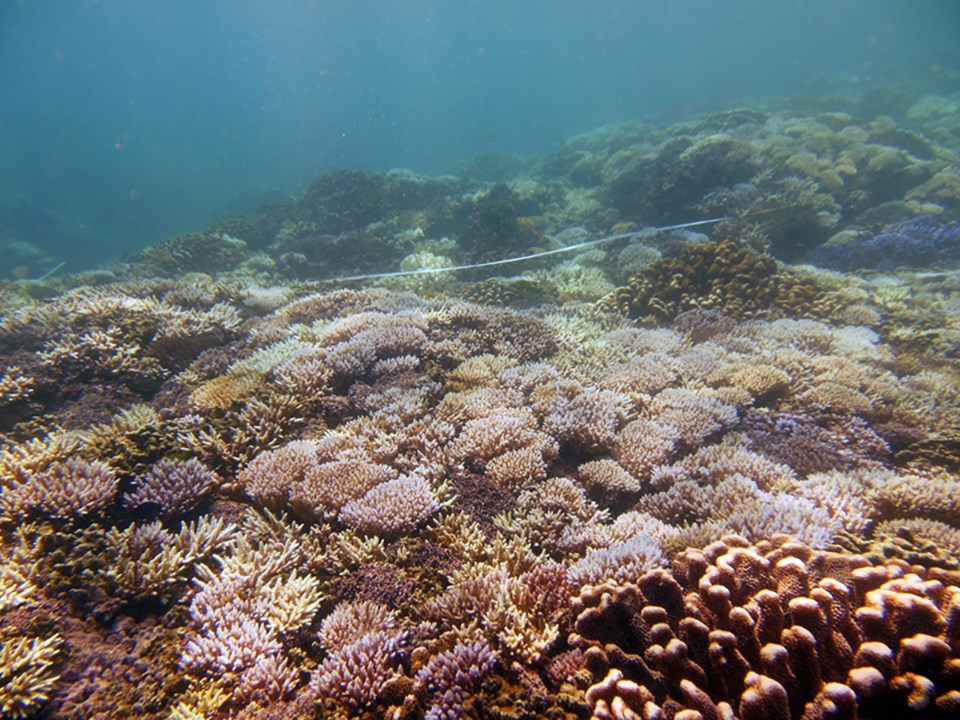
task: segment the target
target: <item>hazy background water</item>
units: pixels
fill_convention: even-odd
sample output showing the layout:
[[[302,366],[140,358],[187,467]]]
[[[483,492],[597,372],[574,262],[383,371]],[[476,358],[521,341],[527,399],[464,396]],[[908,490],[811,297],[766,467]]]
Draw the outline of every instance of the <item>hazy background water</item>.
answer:
[[[229,215],[252,210],[265,199],[297,193],[320,172],[342,166],[376,170],[404,167],[427,173],[446,172],[481,151],[500,151],[531,155],[600,124],[641,117],[676,118],[692,112],[741,104],[764,95],[813,95],[832,87],[851,91],[887,82],[934,84],[941,70],[958,66],[960,3],[955,0],[57,0],[0,0],[0,249],[25,241],[74,266],[99,262]]]

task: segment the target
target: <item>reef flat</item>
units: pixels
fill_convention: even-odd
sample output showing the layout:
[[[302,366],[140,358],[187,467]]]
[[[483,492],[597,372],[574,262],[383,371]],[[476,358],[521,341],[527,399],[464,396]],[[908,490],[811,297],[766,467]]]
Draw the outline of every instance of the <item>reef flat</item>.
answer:
[[[496,155],[478,158],[450,176],[340,171],[321,176],[300,196],[162,243],[96,271],[0,284],[0,715],[13,718],[603,718],[684,719],[949,718],[960,715],[960,173],[960,109],[945,98],[925,98],[904,109],[903,118],[827,111],[733,110],[669,125],[632,124],[600,128],[531,161]],[[505,267],[344,283],[339,276],[484,263],[620,234],[619,241]],[[656,228],[703,218],[716,220],[697,232]]]

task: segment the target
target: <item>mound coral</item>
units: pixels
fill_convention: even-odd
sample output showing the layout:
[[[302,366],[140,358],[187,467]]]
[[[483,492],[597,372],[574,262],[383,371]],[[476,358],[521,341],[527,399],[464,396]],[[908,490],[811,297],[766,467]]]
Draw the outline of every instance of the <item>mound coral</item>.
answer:
[[[581,650],[595,681],[585,695],[595,717],[653,717],[666,711],[676,716],[694,711],[702,717],[797,718],[901,716],[926,709],[947,717],[957,702],[952,669],[957,657],[954,635],[960,591],[952,575],[927,575],[896,561],[874,566],[864,558],[817,552],[781,537],[754,547],[733,536],[699,551],[688,551],[677,558],[673,575],[657,569],[640,577],[636,583],[602,585],[584,590],[573,605],[576,618],[570,643]]]

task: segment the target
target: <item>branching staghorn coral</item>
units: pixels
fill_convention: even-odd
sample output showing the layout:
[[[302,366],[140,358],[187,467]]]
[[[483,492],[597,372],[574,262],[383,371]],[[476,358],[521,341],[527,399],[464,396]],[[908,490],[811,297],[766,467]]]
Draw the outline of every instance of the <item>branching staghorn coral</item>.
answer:
[[[470,566],[457,573],[450,588],[424,607],[423,616],[439,624],[440,629],[464,640],[486,637],[503,656],[531,661],[539,657],[556,638],[559,631],[556,612],[567,602],[569,590],[567,577],[561,566],[536,565],[516,576],[503,566],[493,568],[483,565]]]
[[[0,715],[6,718],[27,718],[33,716],[49,698],[58,678],[51,666],[55,664],[62,644],[62,638],[56,635],[44,639],[21,636],[4,639],[0,648]]]
[[[374,707],[377,699],[387,683],[399,677],[399,666],[404,651],[404,634],[393,631],[376,630],[334,649],[321,663],[312,676],[310,686],[326,707],[351,713]]]
[[[13,404],[27,399],[33,394],[35,387],[35,380],[20,367],[14,366],[6,369],[0,379],[0,407]]]
[[[61,462],[55,462],[42,471],[30,475],[18,484],[0,491],[0,517],[8,521],[31,516],[39,516],[58,520],[75,522],[102,513],[115,501],[119,479],[110,467],[98,461],[89,462],[72,458]]]
[[[3,558],[3,564],[0,568],[0,612],[26,604],[36,597],[38,591],[36,586],[22,570],[14,565],[9,558]]]
[[[599,508],[576,482],[567,478],[551,478],[526,489],[518,495],[515,508],[493,517],[493,524],[510,538],[521,539],[531,547],[538,548],[558,556],[566,552],[561,540],[566,530],[606,520],[607,512]]]
[[[214,493],[219,483],[217,476],[194,459],[184,461],[162,460],[155,464],[141,477],[137,479],[135,490],[124,495],[124,505],[132,509],[147,505],[156,507],[161,518],[166,521],[180,518],[193,512]]]
[[[300,683],[300,672],[283,651],[283,640],[301,631],[311,623],[318,612],[323,598],[317,579],[308,575],[298,575],[296,568],[304,559],[297,526],[287,526],[281,518],[247,516],[246,527],[264,534],[260,543],[254,546],[242,535],[234,537],[224,554],[217,556],[218,572],[208,565],[197,565],[197,591],[191,602],[190,611],[196,632],[186,639],[180,663],[195,676],[215,676],[224,672],[236,673],[239,681],[234,702],[244,703],[254,700],[267,703],[290,698]]]
[[[619,583],[634,581],[644,573],[663,564],[664,556],[658,543],[651,537],[643,533],[639,533],[626,540],[612,543],[604,548],[591,551],[568,569],[568,577],[575,586],[600,585],[609,580]]]
[[[127,598],[140,599],[155,597],[168,601],[177,596],[192,573],[197,570],[228,542],[235,528],[226,522],[205,516],[195,521],[181,524],[179,532],[175,534],[166,529],[157,521],[143,525],[130,525],[123,529],[114,528],[104,533],[106,563],[99,579],[109,590]]]
[[[21,367],[31,386],[43,391],[45,401],[57,396],[61,386],[73,380],[82,382],[89,377],[119,381],[135,392],[155,388],[159,380],[184,367],[203,350],[226,341],[241,324],[240,314],[229,303],[212,303],[205,309],[183,307],[162,296],[171,287],[162,283],[137,283],[105,289],[84,288],[72,291],[46,303],[24,307],[3,319],[0,329],[0,350],[11,344],[20,351],[37,352],[36,361]]]
[[[142,472],[152,462],[160,458],[164,452],[169,452],[170,443],[175,443],[176,431],[174,424],[165,422],[156,410],[146,404],[136,404],[117,413],[107,422],[96,424],[82,431],[83,455],[91,459],[98,459],[123,472]]]
[[[483,680],[492,670],[496,662],[496,656],[485,642],[458,642],[455,646],[432,657],[415,675],[415,694],[429,704],[423,717],[431,720],[460,715],[464,712],[464,704],[470,694],[478,689]]]
[[[887,475],[876,489],[873,498],[880,516],[885,519],[896,517],[921,517],[944,522],[960,528],[960,481],[952,474],[937,470],[930,472]]]
[[[356,503],[376,488],[396,479],[396,472],[389,466],[357,460],[343,460],[315,464],[306,471],[302,482],[291,487],[289,501],[291,509],[300,517],[314,520],[333,519],[339,517],[351,502]],[[359,525],[362,512],[351,511],[347,513],[349,519]],[[372,500],[370,510],[376,514],[376,500]],[[388,493],[379,491],[385,501]]]

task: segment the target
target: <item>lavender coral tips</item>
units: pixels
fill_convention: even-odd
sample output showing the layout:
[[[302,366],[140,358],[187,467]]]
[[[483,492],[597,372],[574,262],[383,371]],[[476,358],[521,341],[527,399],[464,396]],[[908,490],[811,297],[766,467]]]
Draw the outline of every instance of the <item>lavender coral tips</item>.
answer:
[[[0,492],[0,516],[12,519],[33,515],[62,520],[76,520],[100,514],[112,504],[116,495],[118,480],[113,470],[106,464],[98,461],[88,462],[72,458],[62,462],[56,462],[44,471],[28,476],[25,480]]]
[[[424,523],[439,510],[439,501],[426,480],[416,476],[405,476],[376,485],[362,497],[346,504],[340,511],[339,520],[345,525],[364,533],[382,536],[391,536],[412,531]]]
[[[180,518],[194,511],[213,494],[218,484],[218,477],[194,458],[185,461],[169,460],[161,460],[149,469],[136,483],[136,489],[124,498],[124,505],[133,508],[149,505],[157,506],[160,517],[166,520]]]

